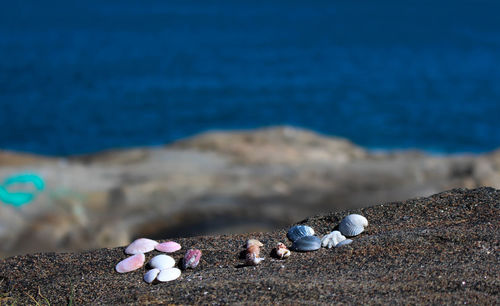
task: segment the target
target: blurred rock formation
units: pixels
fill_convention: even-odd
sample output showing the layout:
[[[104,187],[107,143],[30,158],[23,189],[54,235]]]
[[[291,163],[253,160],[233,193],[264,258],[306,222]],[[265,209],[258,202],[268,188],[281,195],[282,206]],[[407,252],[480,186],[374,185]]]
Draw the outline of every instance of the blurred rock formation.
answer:
[[[0,202],[0,257],[39,251],[75,251],[94,248],[121,246],[140,236],[161,239],[218,233],[240,233],[250,231],[269,231],[292,223],[312,215],[347,208],[365,207],[384,202],[424,196],[457,187],[472,188],[482,186],[500,187],[500,150],[482,155],[433,156],[419,151],[395,151],[380,153],[367,151],[344,139],[327,137],[305,130],[287,127],[278,127],[242,132],[210,132],[163,147],[112,151],[66,158],[53,158],[7,152],[0,152],[0,181],[14,173],[35,172],[46,180],[46,189],[32,203],[16,208]]]

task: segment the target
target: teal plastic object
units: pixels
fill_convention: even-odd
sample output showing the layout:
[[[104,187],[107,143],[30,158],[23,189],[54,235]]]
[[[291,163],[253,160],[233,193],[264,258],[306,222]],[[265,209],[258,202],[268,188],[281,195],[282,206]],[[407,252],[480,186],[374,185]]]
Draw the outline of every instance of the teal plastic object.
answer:
[[[0,185],[0,201],[13,206],[18,207],[29,203],[34,200],[37,193],[44,190],[45,186],[44,180],[39,176],[35,174],[21,174],[13,176],[6,179],[2,185]],[[24,184],[28,183],[32,183],[36,190],[29,192],[22,191],[16,192],[10,192],[8,189],[9,186],[20,183]]]

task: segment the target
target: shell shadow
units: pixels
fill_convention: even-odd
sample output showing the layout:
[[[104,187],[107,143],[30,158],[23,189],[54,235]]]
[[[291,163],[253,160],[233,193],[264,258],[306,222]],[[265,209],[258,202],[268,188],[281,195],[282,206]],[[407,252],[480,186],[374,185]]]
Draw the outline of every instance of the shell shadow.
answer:
[[[281,259],[281,258],[277,253],[277,249],[275,248],[273,248],[269,254],[270,257],[276,259]]]
[[[247,252],[246,250],[242,250],[239,254],[238,259],[242,260],[246,259],[246,252]]]
[[[177,269],[178,267],[179,269],[184,271],[185,270],[183,264],[183,258],[182,258],[179,260],[178,261],[176,265]]]
[[[246,258],[246,253],[247,253],[246,249],[241,251],[240,251],[238,255],[238,259],[241,260],[245,260]],[[235,268],[242,268],[247,266],[247,265],[243,263],[241,264],[235,265]]]

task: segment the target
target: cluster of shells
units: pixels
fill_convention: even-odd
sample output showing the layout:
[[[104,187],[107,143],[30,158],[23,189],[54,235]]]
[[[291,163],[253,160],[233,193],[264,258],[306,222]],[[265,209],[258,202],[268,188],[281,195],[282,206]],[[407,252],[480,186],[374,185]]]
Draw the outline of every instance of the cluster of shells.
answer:
[[[353,240],[345,238],[348,237],[353,237],[358,235],[362,233],[368,225],[368,221],[365,217],[358,214],[351,214],[343,218],[338,227],[338,231],[333,231],[322,238],[322,246],[330,248],[333,247],[338,247],[349,244],[353,242]]]
[[[291,250],[298,252],[304,252],[315,251],[322,247],[329,247],[327,248],[338,247],[352,243],[354,241],[345,237],[355,237],[362,233],[368,225],[368,220],[363,216],[356,214],[352,214],[345,217],[340,223],[337,229],[319,239],[315,234],[314,229],[306,225],[298,225],[291,227],[287,233],[287,237],[292,243]],[[256,239],[249,239],[246,244],[247,249],[245,259],[245,264],[254,266],[258,264],[265,259],[260,257],[260,248],[264,245]],[[290,256],[290,252],[284,243],[279,242],[274,250],[277,258],[284,259]]]
[[[287,233],[287,237],[292,241],[291,250],[299,252],[306,252],[318,250],[323,246],[329,248],[338,247],[352,243],[354,241],[345,237],[355,237],[362,233],[368,225],[368,220],[363,216],[356,214],[352,214],[345,217],[339,224],[338,229],[326,235],[321,239],[315,235],[315,231],[310,227],[306,225],[298,225],[291,227]],[[146,258],[144,254],[155,250],[166,253],[172,253],[181,249],[181,245],[175,242],[171,241],[160,243],[151,239],[141,238],[131,243],[125,250],[125,253],[131,256],[119,262],[115,268],[117,272],[124,273],[136,270],[143,266]],[[182,271],[174,266],[176,265],[174,258],[164,254],[153,257],[148,263],[150,270],[145,273],[144,279],[147,283],[151,283],[155,281],[164,282],[172,281],[180,277]],[[253,239],[249,239],[246,243],[245,264],[251,266],[255,266],[262,262],[265,258],[260,256],[260,248],[264,246],[259,240]],[[201,251],[196,249],[190,249],[186,253],[182,261],[182,269],[195,268],[198,264],[201,257]],[[281,259],[286,259],[292,254],[283,242],[279,242],[274,250],[274,254]]]
[[[263,243],[256,239],[248,239],[245,245],[246,249],[245,258],[245,264],[249,266],[256,266],[266,258],[260,257],[260,249],[263,245]],[[290,252],[284,243],[279,242],[274,250],[275,256],[281,259],[284,259],[290,256],[291,252]]]
[[[338,247],[352,243],[353,240],[345,238],[348,237],[353,237],[358,235],[363,232],[368,225],[368,220],[363,216],[356,214],[352,214],[345,217],[340,223],[337,230],[335,230],[328,234],[322,237],[322,239],[316,236],[314,230],[310,227],[306,225],[298,225],[291,228],[290,229],[287,234],[288,238],[293,242],[291,249],[295,251],[304,252],[317,250],[323,246],[329,248]]]
[[[155,250],[166,253],[173,253],[181,249],[181,245],[173,241],[169,241],[161,243],[147,238],[140,238],[131,243],[125,250],[125,253],[131,256],[121,261],[116,265],[115,270],[119,273],[125,273],[133,271],[143,267],[146,259],[145,254]],[[149,269],[144,276],[144,281],[151,283],[156,280],[160,282],[166,282],[175,280],[181,276],[181,270],[175,267],[175,259],[168,255],[160,254],[152,258],[148,263]],[[198,264],[201,257],[201,251],[196,249],[188,249],[182,261],[182,269],[195,268]]]

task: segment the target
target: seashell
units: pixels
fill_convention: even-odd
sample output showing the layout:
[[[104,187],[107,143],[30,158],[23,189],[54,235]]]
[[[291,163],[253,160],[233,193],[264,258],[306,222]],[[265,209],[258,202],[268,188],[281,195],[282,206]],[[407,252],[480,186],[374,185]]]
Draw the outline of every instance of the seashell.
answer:
[[[259,263],[265,259],[266,258],[260,258],[259,255],[252,252],[247,252],[246,257],[246,264],[249,265],[255,266],[259,264]]]
[[[299,239],[306,236],[313,236],[315,232],[314,231],[311,227],[304,225],[296,225],[289,229],[287,236],[290,240],[294,242]]]
[[[139,238],[134,241],[125,249],[125,253],[128,254],[135,255],[133,254],[145,253],[149,252],[155,249],[155,246],[158,245],[158,242],[150,239],[144,238]]]
[[[341,232],[337,231],[332,231],[332,232],[326,235],[321,239],[322,245],[324,247],[326,247],[331,248],[332,246],[334,247],[340,242],[346,240],[346,237],[341,234]]]
[[[321,246],[321,240],[316,236],[304,236],[306,237],[302,237],[297,240],[293,242],[293,244],[291,248],[295,251],[304,251],[302,252],[309,251],[313,251],[317,250],[322,247]]]
[[[255,245],[252,245],[247,248],[247,253],[253,253],[258,257],[260,254],[260,249],[259,247]]]
[[[353,240],[349,239],[345,239],[347,240],[344,240],[338,243],[335,247],[340,247],[346,245],[347,245],[353,242]]]
[[[186,253],[183,259],[183,269],[191,268],[195,268],[199,263],[202,254],[200,250],[196,249],[189,249]]]
[[[174,280],[181,276],[181,270],[180,270],[177,268],[169,268],[160,271],[156,279],[161,282],[166,282]]]
[[[280,242],[277,244],[276,251],[276,255],[282,259],[289,257],[291,253],[287,248],[286,245]]]
[[[171,257],[167,255],[162,254],[154,257],[149,261],[149,265],[153,268],[156,268],[162,270],[174,267],[175,265],[175,260]]]
[[[156,278],[160,272],[160,270],[156,268],[149,270],[144,276],[144,281],[148,283],[152,283]]]
[[[262,260],[263,262],[264,258],[260,258],[260,248],[263,244],[259,241],[254,239],[251,239],[247,241],[247,251],[245,259],[247,265],[258,265]]]
[[[144,263],[145,259],[145,255],[141,253],[134,255],[127,258],[121,261],[117,264],[115,268],[118,273],[124,273],[133,271],[142,267]]]
[[[260,247],[264,246],[262,245],[264,244],[259,241],[260,240],[254,239],[251,239],[247,240],[246,244],[246,248],[248,248],[253,245]]]
[[[349,237],[356,236],[363,232],[365,227],[368,226],[368,220],[364,217],[358,214],[352,214],[347,216],[340,222],[339,227],[339,231],[345,236]]]
[[[155,249],[162,252],[168,253],[172,253],[181,249],[181,245],[180,244],[173,241],[168,241],[166,242],[160,243],[155,246]]]

